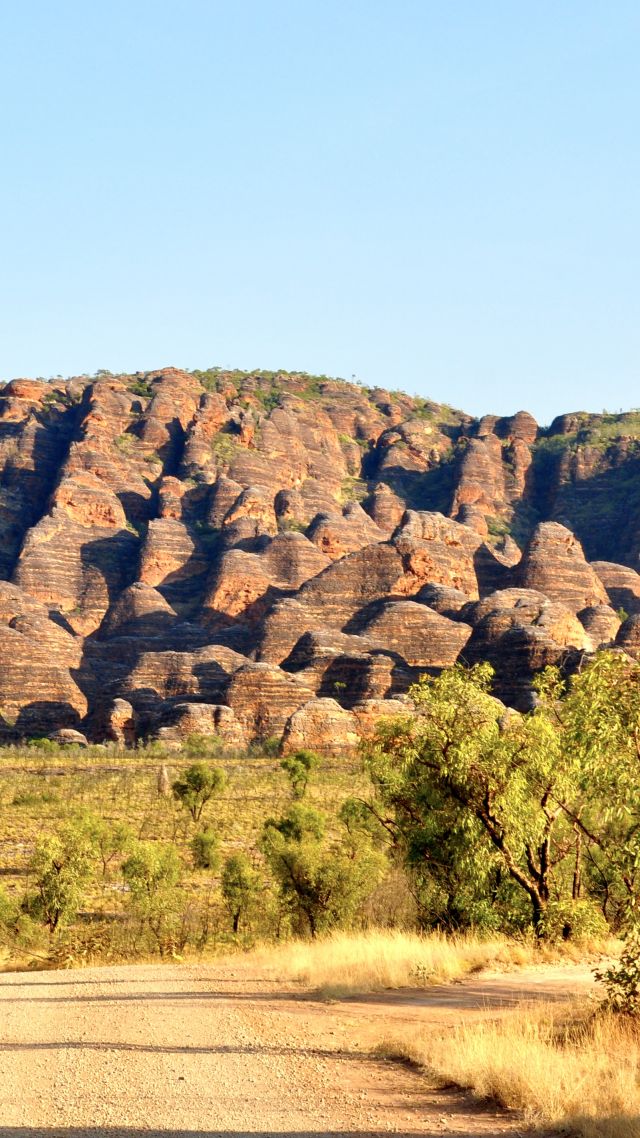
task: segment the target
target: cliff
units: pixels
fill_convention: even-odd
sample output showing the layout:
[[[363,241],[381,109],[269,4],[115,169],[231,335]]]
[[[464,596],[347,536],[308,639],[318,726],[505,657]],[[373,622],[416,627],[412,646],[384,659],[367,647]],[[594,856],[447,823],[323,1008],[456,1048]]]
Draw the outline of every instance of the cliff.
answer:
[[[525,411],[509,418],[473,417],[423,399],[309,375],[209,371],[190,373],[169,368],[133,376],[76,377],[67,381],[13,380],[0,389],[0,737],[7,741],[72,728],[96,740],[130,741],[151,735],[172,742],[190,732],[217,733],[232,747],[275,736],[285,749],[304,745],[337,749],[354,743],[385,710],[397,710],[408,686],[419,674],[461,661],[491,660],[496,670],[496,693],[518,708],[531,706],[531,674],[551,661],[570,668],[585,654],[612,643],[637,658],[640,651],[640,414],[565,415],[543,431]]]

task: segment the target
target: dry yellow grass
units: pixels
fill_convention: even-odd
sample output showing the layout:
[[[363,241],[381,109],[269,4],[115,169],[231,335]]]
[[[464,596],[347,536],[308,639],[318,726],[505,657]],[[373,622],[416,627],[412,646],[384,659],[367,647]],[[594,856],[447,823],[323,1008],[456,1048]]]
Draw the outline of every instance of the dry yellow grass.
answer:
[[[423,1066],[428,1073],[473,1091],[479,1097],[492,1099],[506,1107],[523,1111],[528,1121],[542,1127],[554,1126],[586,1138],[637,1138],[640,1134],[640,1025],[628,1018],[597,1012],[586,1002],[581,1005],[526,1005],[493,1021],[478,1022],[421,1037],[412,1036],[381,1043],[380,1054],[408,1059]]]
[[[314,941],[292,941],[279,946],[266,946],[251,957],[272,971],[277,979],[298,981],[328,996],[341,996],[409,986],[422,986],[453,981],[486,968],[520,966],[558,957],[560,950],[548,949],[545,953],[532,942],[520,942],[497,936],[486,938],[470,935],[448,937],[437,933],[423,935],[393,930],[374,930],[369,932],[336,933]],[[575,959],[584,953],[575,948]]]

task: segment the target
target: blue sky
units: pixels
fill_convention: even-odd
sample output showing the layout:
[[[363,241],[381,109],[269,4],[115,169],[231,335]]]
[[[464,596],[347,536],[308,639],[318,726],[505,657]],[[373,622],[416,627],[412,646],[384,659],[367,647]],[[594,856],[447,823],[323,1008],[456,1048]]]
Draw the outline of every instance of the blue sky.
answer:
[[[224,0],[111,0],[107,3],[25,1],[0,7],[0,377],[146,369],[164,365],[287,368],[335,374],[416,392],[479,413],[529,409],[544,423],[563,410],[631,407],[640,404],[640,160],[638,147],[640,4],[582,0]]]

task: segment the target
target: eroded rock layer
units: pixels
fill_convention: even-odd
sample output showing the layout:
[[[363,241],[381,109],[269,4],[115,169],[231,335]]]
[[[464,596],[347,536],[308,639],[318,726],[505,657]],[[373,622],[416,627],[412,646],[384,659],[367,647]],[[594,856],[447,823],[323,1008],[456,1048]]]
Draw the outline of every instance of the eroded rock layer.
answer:
[[[487,414],[480,420],[420,398],[303,374],[165,370],[130,376],[100,375],[53,381],[15,379],[0,388],[0,733],[4,741],[42,734],[129,744],[148,736],[176,745],[188,734],[216,734],[232,749],[272,737],[286,752],[306,746],[337,754],[369,733],[380,715],[401,713],[407,689],[421,673],[486,659],[494,665],[496,693],[521,710],[532,705],[532,674],[550,662],[569,669],[598,647],[613,646],[636,657],[640,649],[640,414],[565,415],[543,431],[525,411],[506,419]]]

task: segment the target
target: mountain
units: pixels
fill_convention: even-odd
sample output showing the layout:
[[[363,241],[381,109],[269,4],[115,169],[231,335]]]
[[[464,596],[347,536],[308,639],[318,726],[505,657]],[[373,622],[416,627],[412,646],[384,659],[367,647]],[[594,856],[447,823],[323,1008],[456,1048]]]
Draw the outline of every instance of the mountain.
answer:
[[[337,750],[355,743],[385,711],[399,710],[406,689],[422,672],[487,658],[494,665],[496,694],[518,709],[531,706],[531,676],[548,662],[573,667],[584,655],[613,642],[635,657],[640,653],[640,412],[564,415],[542,430],[528,413],[479,419],[424,399],[306,374],[163,370],[130,376],[105,373],[54,381],[15,379],[0,388],[0,737],[6,741],[79,729],[93,740],[133,741],[150,735],[173,743],[189,733],[217,733],[234,748],[275,736],[286,750],[306,746]]]

